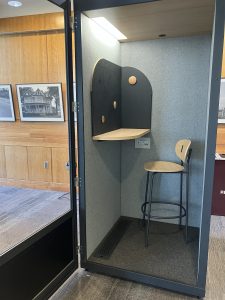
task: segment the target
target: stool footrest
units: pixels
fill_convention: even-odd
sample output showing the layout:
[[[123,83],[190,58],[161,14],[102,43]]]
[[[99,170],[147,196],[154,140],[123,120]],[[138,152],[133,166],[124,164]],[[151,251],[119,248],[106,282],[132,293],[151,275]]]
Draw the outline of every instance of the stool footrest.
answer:
[[[156,216],[150,215],[150,218],[153,219],[177,219],[182,218],[186,216],[186,209],[181,205],[177,203],[171,202],[157,201],[153,201],[150,203],[155,204],[171,205],[176,206],[182,209],[182,213],[181,215],[171,216]],[[149,216],[147,215],[149,214],[145,213],[145,208],[148,203],[149,205],[149,202],[144,202],[146,203],[143,203],[141,208],[142,212],[145,216]]]

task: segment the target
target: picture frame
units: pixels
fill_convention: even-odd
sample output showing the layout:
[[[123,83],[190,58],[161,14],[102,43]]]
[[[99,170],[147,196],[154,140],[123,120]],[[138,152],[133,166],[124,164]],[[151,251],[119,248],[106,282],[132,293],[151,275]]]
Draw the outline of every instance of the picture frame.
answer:
[[[218,123],[223,124],[225,124],[225,78],[223,78],[221,79],[220,94],[219,106],[218,117]]]
[[[21,121],[38,122],[64,122],[64,114],[62,94],[62,87],[61,83],[41,83],[39,84],[17,84],[17,94],[19,106]]]
[[[12,89],[10,84],[0,84],[0,123],[1,121],[10,122],[15,122],[15,117],[13,101],[12,93]]]

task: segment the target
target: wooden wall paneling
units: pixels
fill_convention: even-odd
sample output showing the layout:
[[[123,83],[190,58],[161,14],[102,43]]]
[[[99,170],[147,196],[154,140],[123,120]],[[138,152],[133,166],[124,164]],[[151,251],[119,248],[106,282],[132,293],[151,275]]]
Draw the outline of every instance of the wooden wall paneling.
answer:
[[[222,78],[225,78],[225,41],[224,39],[224,44],[223,55],[222,70]]]
[[[64,148],[52,148],[52,168],[53,182],[58,183],[65,183],[69,184],[69,169],[67,168],[66,167],[67,162],[69,162],[69,154],[68,149]]]
[[[47,35],[47,54],[48,60],[47,64],[48,68],[48,78],[49,82],[58,83],[56,82],[62,83],[63,102],[64,104],[64,112],[65,120],[67,120],[68,119],[67,114],[67,100],[66,79],[66,68],[65,47],[65,37],[64,33],[52,33]]]
[[[217,141],[216,152],[220,154],[225,154],[225,125],[219,125],[217,131]]]
[[[64,18],[63,13],[51,13],[47,14],[35,15],[8,18],[4,18],[0,19],[0,33],[6,33],[27,32],[31,31],[52,30],[56,30],[54,29],[60,30],[64,29]]]
[[[51,182],[52,180],[52,165],[51,148],[37,147],[27,147],[28,157],[28,166],[29,180],[32,181]]]
[[[16,145],[31,146],[54,147],[68,147],[68,130],[66,122],[53,123],[31,122],[18,122],[12,123],[4,122],[0,122],[0,145]]]
[[[5,147],[6,165],[6,172],[7,178],[0,180],[0,184],[12,185],[24,187],[38,188],[69,191],[69,172],[65,171],[64,164],[58,174],[54,173],[54,180],[57,182],[52,182],[51,148],[54,148],[54,157],[62,155],[61,160],[64,161],[65,153],[68,153],[68,126],[67,122],[20,122],[19,108],[16,90],[16,84],[41,83],[55,83],[62,82],[65,120],[67,120],[66,89],[65,50],[64,29],[64,19],[62,13],[48,14],[4,19],[0,19],[0,56],[1,60],[0,75],[0,83],[10,84],[12,85],[16,122],[0,122],[0,145],[1,149]],[[50,163],[48,172],[42,170],[44,158]],[[53,168],[58,169],[59,164],[59,158],[57,158]],[[56,155],[57,149],[55,148],[60,148],[59,153],[61,154]],[[38,151],[39,155],[35,156]],[[29,152],[29,160],[27,152]]]
[[[0,83],[5,84],[11,84],[12,86],[12,90],[14,106],[15,114],[16,119],[19,119],[19,112],[16,92],[15,83],[17,83],[18,79],[22,77],[21,65],[22,57],[22,40],[20,35],[16,36],[0,36],[0,56],[1,60],[0,75]]]
[[[40,34],[35,34],[29,35],[22,35],[22,42],[21,44],[22,50],[21,69],[20,67],[21,76],[17,78],[18,83],[47,83],[49,78],[48,77],[48,63],[47,65],[48,59],[46,46],[47,40],[47,34]]]
[[[23,146],[5,146],[6,171],[7,177],[9,179],[25,180],[28,180],[28,174],[27,153],[27,148]]]
[[[58,191],[69,192],[70,190],[69,185],[66,183],[61,183],[43,182],[25,180],[21,180],[11,179],[0,178],[0,186],[14,186],[22,188],[27,188],[36,189],[47,190]]]
[[[6,176],[6,170],[5,157],[4,146],[1,146],[0,144],[0,178],[5,178]]]

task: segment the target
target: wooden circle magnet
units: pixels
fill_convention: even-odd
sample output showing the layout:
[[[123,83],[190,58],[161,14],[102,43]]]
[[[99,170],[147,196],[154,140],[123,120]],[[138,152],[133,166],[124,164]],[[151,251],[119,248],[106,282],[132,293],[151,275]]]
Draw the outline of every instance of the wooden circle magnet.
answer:
[[[130,76],[128,80],[128,81],[130,85],[135,85],[137,82],[137,80],[136,76]]]

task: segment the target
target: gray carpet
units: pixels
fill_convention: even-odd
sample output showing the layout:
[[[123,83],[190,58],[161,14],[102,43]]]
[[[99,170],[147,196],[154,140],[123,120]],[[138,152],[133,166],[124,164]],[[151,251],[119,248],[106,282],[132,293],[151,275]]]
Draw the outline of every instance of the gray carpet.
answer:
[[[138,272],[185,283],[195,285],[197,277],[198,238],[193,241],[187,244],[184,239],[183,232],[179,230],[177,225],[158,222],[152,222],[149,247],[146,249],[144,242],[144,228],[136,221],[132,221],[119,243],[109,258],[98,258],[93,254],[89,260],[99,263],[124,269]]]
[[[0,255],[24,240],[60,216],[66,213],[70,208],[69,193],[42,190],[28,189],[0,186]]]
[[[51,298],[51,300],[112,300],[182,300],[197,299],[177,294],[168,291],[162,290],[128,281],[124,281],[117,278],[111,278],[111,277],[88,273],[80,269],[78,272],[73,274],[65,283]],[[225,217],[221,217],[213,216],[211,224],[209,255],[206,295],[205,300],[225,300],[225,221]]]

